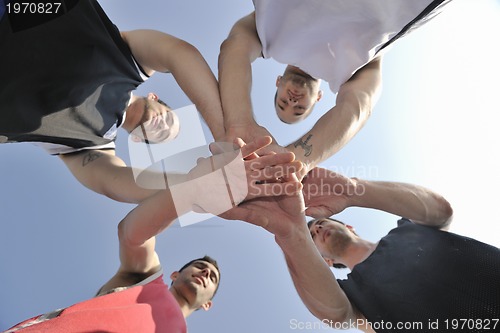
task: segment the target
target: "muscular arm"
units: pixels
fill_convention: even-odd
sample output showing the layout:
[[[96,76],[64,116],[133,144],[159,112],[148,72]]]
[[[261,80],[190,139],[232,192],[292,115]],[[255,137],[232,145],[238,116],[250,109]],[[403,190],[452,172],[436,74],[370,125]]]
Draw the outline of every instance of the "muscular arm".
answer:
[[[159,258],[155,250],[155,236],[170,226],[177,217],[177,212],[170,194],[169,190],[162,190],[153,196],[147,199],[128,214],[118,225],[119,247],[120,266],[116,274],[100,289],[100,293],[103,293],[114,288],[131,286],[147,278],[161,269]]]
[[[363,126],[369,117],[380,92],[381,88],[381,59],[377,58],[360,69],[345,83],[340,87],[336,101],[336,105],[332,108],[319,119],[310,131],[295,142],[287,146],[287,149],[295,153],[297,159],[305,163],[306,167],[302,170],[303,174],[315,167],[316,165],[330,157],[346,145]]]
[[[124,162],[120,158],[115,155],[115,150],[90,150],[70,154],[60,155],[62,160],[77,179],[86,187],[96,192],[104,195],[116,201],[130,203],[138,203],[154,194],[157,190],[144,189],[137,185],[134,179],[132,168],[126,166]]]
[[[253,116],[251,100],[252,74],[251,63],[261,56],[262,48],[257,33],[255,22],[255,14],[254,12],[237,21],[230,32],[228,37],[221,45],[219,57],[219,86],[224,115],[224,121],[226,129],[235,126],[255,125]]]
[[[173,36],[155,30],[133,30],[135,31],[122,32],[122,36],[131,49],[134,56],[146,72],[150,75],[156,71],[161,72],[171,72],[180,87],[188,97],[196,106],[207,123],[215,139],[221,138],[225,133],[222,116],[222,108],[220,100],[218,84],[216,79],[205,60],[196,48],[190,44]]]
[[[290,275],[298,294],[310,312],[320,320],[326,319],[335,322],[342,322],[355,321],[359,318],[363,318],[361,314],[356,313],[355,309],[339,285],[334,275],[326,263],[317,250],[310,236],[310,234],[306,226],[305,219],[302,222],[303,227],[285,238],[276,237],[276,241],[284,252]]]
[[[292,162],[293,154],[277,154],[265,157],[259,157],[250,161],[243,161],[244,157],[251,155],[257,150],[270,143],[271,138],[262,138],[255,142],[249,143],[241,148],[242,176],[230,182],[223,177],[217,177],[213,169],[223,167],[229,173],[240,166],[234,167],[234,152],[220,153],[209,159],[198,159],[198,165],[187,174],[187,181],[172,185],[167,189],[159,191],[143,201],[119,223],[118,231],[120,244],[120,268],[113,278],[101,288],[101,292],[117,287],[129,286],[140,281],[157,272],[160,268],[160,263],[157,255],[154,250],[155,242],[154,237],[169,227],[176,218],[192,210],[194,206],[211,208],[227,197],[229,184],[232,190],[244,186],[248,188],[247,199],[263,196],[279,195],[278,189],[292,191],[289,187],[300,183],[285,183],[263,184],[259,181],[274,179],[283,176],[288,176],[300,166],[297,162]],[[284,170],[289,170],[288,173],[278,169],[273,172],[272,166],[282,165]],[[300,186],[295,186],[295,191],[300,191]],[[270,190],[261,190],[272,185]],[[209,182],[205,176],[211,176]],[[261,186],[258,190],[252,189]]]
[[[412,184],[395,182],[361,180],[354,178],[349,178],[338,173],[322,168],[317,167],[310,172],[304,180],[303,191],[307,207],[306,214],[318,218],[325,218],[338,213],[349,207],[362,207],[380,210],[410,219],[417,223],[442,229],[446,229],[452,221],[453,211],[448,201],[440,195],[426,188]]]
[[[325,319],[337,322],[344,322],[350,319],[354,320],[359,317],[349,300],[337,282],[335,277],[316,248],[306,224],[304,212],[304,202],[301,194],[269,198],[263,200],[246,202],[222,215],[225,219],[240,220],[245,221],[264,228],[275,236],[275,240],[284,252],[290,274],[298,294],[311,313],[321,320]]]
[[[358,180],[356,185],[357,191],[361,195],[353,195],[349,201],[349,205],[377,209],[410,219],[416,223],[446,230],[452,222],[453,211],[451,206],[445,198],[438,194],[426,188],[420,186],[404,183],[393,182],[373,181]]]

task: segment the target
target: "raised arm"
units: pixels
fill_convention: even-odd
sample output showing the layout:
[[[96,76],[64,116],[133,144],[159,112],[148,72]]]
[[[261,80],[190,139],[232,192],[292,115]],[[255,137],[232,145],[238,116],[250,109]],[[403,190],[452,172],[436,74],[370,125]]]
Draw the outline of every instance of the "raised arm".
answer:
[[[380,210],[410,219],[416,223],[446,230],[452,221],[453,211],[448,201],[440,195],[426,188],[408,183],[362,180],[354,178],[349,178],[329,170],[321,168],[315,168],[305,177],[303,190],[307,208],[306,213],[316,218],[328,217],[339,212],[348,207],[362,207]]]
[[[262,47],[257,32],[255,22],[255,13],[253,12],[235,23],[230,32],[228,37],[221,45],[219,57],[219,86],[224,116],[224,122],[226,133],[226,140],[231,141],[237,137],[241,138],[247,142],[253,141],[256,137],[266,135],[272,136],[267,129],[258,125],[254,118],[251,99],[252,79],[252,64],[262,53]],[[275,151],[285,151],[282,147],[278,147],[275,142],[272,146]]]
[[[355,321],[359,316],[343,291],[338,284],[334,275],[316,248],[306,224],[304,212],[304,202],[302,196],[292,194],[288,196],[248,202],[242,204],[222,216],[228,219],[245,221],[264,228],[275,235],[276,242],[283,250],[295,288],[304,303],[314,316],[321,320],[331,320],[335,322],[342,322]]]
[[[321,117],[316,123],[313,128],[298,140],[287,146],[287,149],[295,153],[297,159],[304,163],[305,167],[302,171],[303,175],[320,163],[333,155],[346,145],[363,126],[369,117],[379,95],[381,88],[381,59],[377,58],[360,69],[345,83],[340,88],[336,100],[336,105]]]
[[[135,31],[122,32],[122,36],[129,46],[135,58],[146,72],[150,75],[156,72],[171,72],[177,83],[187,96],[196,106],[207,123],[215,139],[223,138],[225,132],[223,124],[222,111],[217,80],[203,57],[195,47],[188,43],[173,36],[155,30],[133,30]]]
[[[246,191],[240,191],[243,195],[237,203],[245,199],[250,200],[258,197],[278,195],[285,190],[299,192],[300,184],[296,182],[290,182],[266,184],[265,181],[288,175],[297,171],[301,163],[293,161],[293,154],[289,153],[260,157],[238,164],[232,163],[235,156],[233,152],[219,154],[207,159],[199,159],[198,165],[189,172],[185,178],[185,182],[172,185],[167,189],[160,191],[143,201],[120,222],[118,229],[120,244],[120,268],[113,278],[101,288],[101,292],[118,287],[128,286],[138,282],[157,272],[160,268],[160,263],[157,255],[154,250],[155,242],[154,237],[169,227],[176,218],[198,207],[210,211],[226,197],[230,189],[233,196],[244,186]],[[257,150],[270,143],[271,139],[267,136],[245,146],[241,150],[241,156],[245,157],[252,154]],[[243,174],[235,178],[235,168],[243,166]],[[214,170],[223,167],[225,171],[225,177],[221,177]]]
[[[151,196],[158,191],[143,188],[137,185],[134,178],[132,169],[126,165],[122,159],[116,156],[114,148],[106,150],[88,150],[80,152],[62,155],[59,156],[78,181],[91,190],[98,193],[120,202],[133,203],[138,203]]]

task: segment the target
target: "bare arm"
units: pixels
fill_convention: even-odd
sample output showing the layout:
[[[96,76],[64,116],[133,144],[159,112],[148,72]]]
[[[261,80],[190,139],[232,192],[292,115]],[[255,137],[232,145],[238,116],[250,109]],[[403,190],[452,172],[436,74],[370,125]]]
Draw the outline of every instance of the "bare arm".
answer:
[[[255,22],[255,14],[254,12],[237,21],[230,32],[228,37],[221,45],[219,57],[219,84],[224,116],[224,121],[226,129],[236,126],[256,125],[253,115],[251,102],[252,72],[251,63],[261,56],[262,48],[257,33]],[[243,137],[242,140],[248,140]]]
[[[155,250],[155,236],[170,226],[177,217],[177,212],[168,190],[162,190],[155,195],[147,199],[128,214],[118,225],[119,247],[120,266],[116,274],[100,289],[100,294],[118,287],[127,287],[137,283],[143,280],[157,272],[161,269],[159,258]]]
[[[296,192],[300,191],[300,183],[283,183],[263,184],[259,182],[289,175],[301,167],[299,162],[293,162],[293,154],[289,153],[261,157],[242,163],[244,173],[239,177],[229,182],[223,177],[217,177],[217,173],[213,172],[215,168],[225,167],[226,174],[232,174],[234,152],[220,153],[209,159],[200,159],[198,165],[190,171],[187,177],[188,181],[171,186],[167,189],[159,191],[143,201],[120,222],[118,229],[120,245],[120,268],[113,278],[101,288],[102,292],[118,287],[128,286],[143,280],[160,269],[160,263],[157,255],[154,250],[155,242],[154,237],[169,227],[176,218],[190,211],[195,207],[206,207],[208,211],[225,198],[230,187],[234,196],[237,188],[244,186],[249,189],[244,192],[248,199],[264,196],[279,195],[280,191],[292,191],[291,186]],[[257,150],[270,143],[271,139],[267,137],[258,140],[243,147],[241,153],[243,157],[253,154]],[[211,175],[212,183],[202,176]],[[276,168],[277,164],[284,168]]]
[[[86,187],[96,192],[104,195],[116,201],[130,203],[138,203],[156,193],[156,190],[151,190],[142,188],[137,185],[134,178],[132,169],[126,166],[124,162],[120,158],[115,155],[115,150],[89,150],[76,153],[60,155],[61,159],[77,179]]]
[[[374,181],[358,180],[356,186],[359,190],[360,195],[353,195],[349,201],[349,206],[354,206],[377,209],[410,219],[416,223],[446,230],[452,222],[453,211],[451,206],[445,198],[438,194],[426,188],[411,184],[395,182]]]
[[[321,320],[325,319],[337,322],[343,322],[360,318],[324,260],[316,249],[305,221],[304,208],[304,202],[301,195],[292,195],[288,196],[246,202],[221,216],[228,219],[242,220],[264,228],[275,236],[276,241],[283,251],[296,289],[300,297],[311,313]]]
[[[135,31],[122,32],[122,36],[131,49],[134,56],[146,72],[150,75],[156,71],[161,72],[171,72],[179,86],[196,106],[207,123],[215,139],[221,138],[225,133],[222,116],[222,108],[220,100],[218,82],[205,60],[196,48],[190,44],[173,36],[155,30],[133,30]]]
[[[340,87],[336,101],[336,105],[332,108],[319,119],[310,131],[295,142],[287,146],[287,149],[295,153],[297,159],[305,163],[306,167],[302,170],[303,175],[320,163],[333,155],[346,145],[363,126],[369,117],[379,95],[381,88],[381,59],[377,58],[360,69],[345,83]]]
[[[426,188],[408,183],[360,180],[355,178],[349,178],[329,170],[321,168],[315,168],[305,177],[303,190],[307,208],[306,213],[317,218],[326,217],[336,214],[348,207],[362,207],[380,210],[410,219],[417,223],[443,229],[447,229],[452,220],[453,211],[448,201],[440,195]]]

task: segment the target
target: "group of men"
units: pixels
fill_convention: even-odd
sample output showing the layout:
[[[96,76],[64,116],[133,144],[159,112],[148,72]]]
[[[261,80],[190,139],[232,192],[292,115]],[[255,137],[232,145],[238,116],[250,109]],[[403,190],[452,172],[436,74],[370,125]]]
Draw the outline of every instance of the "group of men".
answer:
[[[214,212],[225,219],[247,221],[272,233],[283,252],[296,289],[304,304],[318,319],[347,324],[366,332],[395,331],[391,325],[381,328],[377,323],[418,322],[464,318],[494,322],[500,318],[500,252],[498,248],[446,231],[452,220],[452,206],[441,196],[428,189],[411,184],[355,179],[317,166],[338,151],[364,126],[381,91],[381,59],[392,43],[437,15],[451,0],[381,1],[254,0],[255,11],[237,21],[221,46],[217,79],[195,46],[165,33],[151,30],[119,31],[95,0],[65,0],[63,4],[64,13],[34,24],[6,9],[0,22],[1,64],[4,77],[0,84],[0,142],[31,142],[60,157],[76,178],[87,188],[117,201],[138,204],[118,225],[120,265],[117,273],[100,289],[96,297],[61,310],[37,316],[11,327],[7,332],[156,332],[187,332],[185,318],[198,309],[209,310],[222,275],[215,260],[207,256],[197,258],[171,274],[172,286],[165,286],[159,257],[155,250],[155,237],[169,227],[178,217],[192,210]],[[115,152],[114,140],[119,126],[130,133],[133,140],[149,145],[175,140],[180,130],[179,118],[154,92],[142,97],[132,92],[155,72],[170,73],[207,123],[215,140],[234,143],[235,151],[212,150],[215,155],[199,162],[173,186],[158,191],[138,186],[132,171]],[[260,57],[271,58],[287,65],[285,72],[277,78],[274,108],[281,121],[292,124],[307,118],[322,97],[321,78],[337,96],[335,106],[328,110],[310,131],[285,147],[278,145],[270,132],[254,120],[251,100],[252,62]],[[349,207],[373,208],[403,217],[398,226],[376,244],[360,238],[349,225],[330,217]],[[244,172],[244,177],[230,177],[193,188],[191,180],[207,176],[221,168],[230,173]],[[214,207],[220,194],[229,190],[233,195],[233,208],[221,213]],[[337,281],[329,266],[350,268],[349,279]],[[23,70],[6,64],[23,63]],[[306,224],[306,215],[316,218]],[[470,265],[478,268],[463,272]]]

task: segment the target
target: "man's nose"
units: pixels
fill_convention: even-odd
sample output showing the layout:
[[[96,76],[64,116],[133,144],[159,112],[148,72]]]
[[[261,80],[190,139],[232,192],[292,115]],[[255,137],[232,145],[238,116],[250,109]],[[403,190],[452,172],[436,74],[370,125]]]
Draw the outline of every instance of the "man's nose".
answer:
[[[210,274],[210,270],[208,268],[204,268],[201,272],[201,275],[208,278],[208,277]]]

